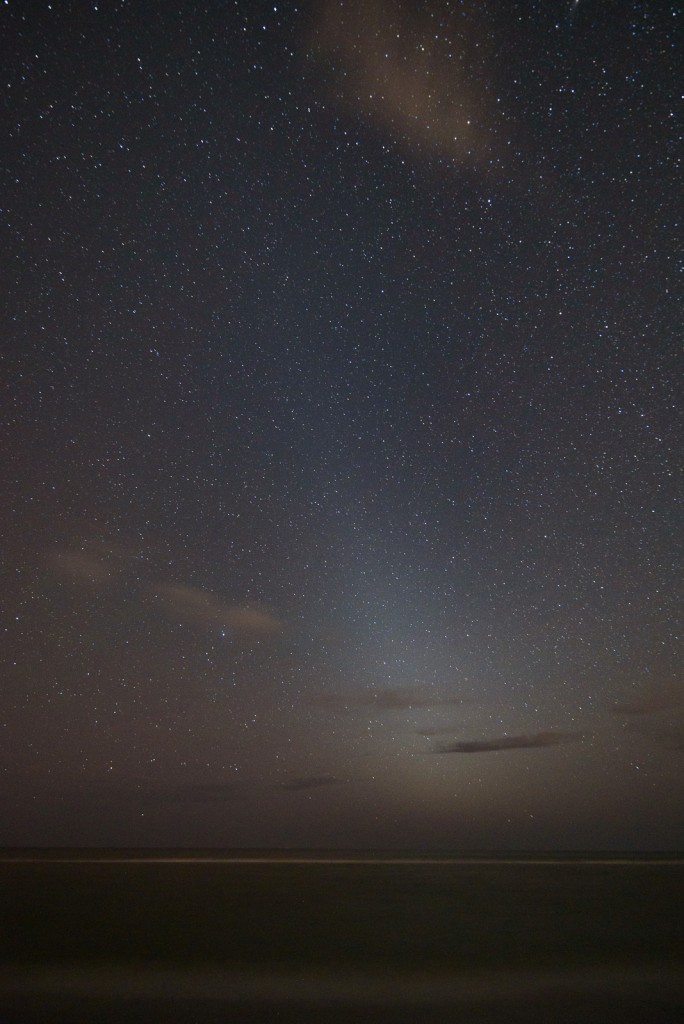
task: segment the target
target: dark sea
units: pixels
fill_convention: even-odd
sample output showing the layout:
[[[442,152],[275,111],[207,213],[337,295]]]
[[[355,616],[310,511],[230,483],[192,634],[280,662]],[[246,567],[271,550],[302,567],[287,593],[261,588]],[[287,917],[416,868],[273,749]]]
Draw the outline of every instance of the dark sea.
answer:
[[[684,1008],[684,857],[670,853],[466,853],[413,851],[65,849],[4,850],[0,854],[0,1022],[137,1021],[429,1022],[672,1022]]]

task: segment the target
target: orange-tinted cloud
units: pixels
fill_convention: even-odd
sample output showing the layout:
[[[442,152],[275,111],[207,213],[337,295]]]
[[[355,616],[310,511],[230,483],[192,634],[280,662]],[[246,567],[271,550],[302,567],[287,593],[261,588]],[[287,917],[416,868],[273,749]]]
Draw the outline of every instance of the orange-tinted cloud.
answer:
[[[269,611],[245,605],[229,604],[211,592],[189,585],[161,583],[152,588],[153,594],[160,599],[168,615],[182,622],[190,622],[201,626],[217,628],[223,627],[242,635],[274,635],[283,631],[285,625]]]
[[[47,560],[50,567],[72,582],[98,586],[105,586],[118,578],[129,566],[133,555],[132,551],[121,546],[100,541],[87,540],[77,545],[56,548],[48,552]]]
[[[435,20],[418,5],[392,0],[323,0],[316,7],[309,48],[322,65],[335,69],[334,97],[341,105],[362,114],[409,148],[469,163],[480,161],[487,147],[485,121],[485,34],[479,26],[476,5],[463,17],[447,16],[439,32]],[[479,76],[484,84],[473,87]]]

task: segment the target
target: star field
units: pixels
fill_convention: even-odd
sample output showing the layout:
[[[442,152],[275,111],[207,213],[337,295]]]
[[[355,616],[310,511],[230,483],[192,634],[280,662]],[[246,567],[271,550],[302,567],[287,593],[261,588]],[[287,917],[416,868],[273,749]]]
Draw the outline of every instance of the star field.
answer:
[[[681,680],[679,496],[682,305],[678,271],[682,125],[675,42],[681,11],[657,0],[493,3],[320,0],[307,3],[6,2],[0,8],[4,76],[2,282],[4,682],[0,708],[0,841],[9,844],[381,847],[473,849],[679,848],[683,839],[684,691]]]

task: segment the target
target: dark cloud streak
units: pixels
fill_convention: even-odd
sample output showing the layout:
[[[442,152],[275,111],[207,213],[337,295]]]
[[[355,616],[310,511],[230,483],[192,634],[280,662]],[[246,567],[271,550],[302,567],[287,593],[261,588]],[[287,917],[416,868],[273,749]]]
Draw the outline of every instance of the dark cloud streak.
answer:
[[[573,733],[553,731],[547,731],[529,735],[507,736],[498,737],[488,740],[460,741],[456,743],[441,746],[435,753],[481,753],[505,751],[521,749],[532,749],[552,747],[579,740],[581,737],[581,733]]]
[[[326,775],[324,776],[309,776],[296,778],[280,783],[279,788],[290,791],[299,791],[317,789],[331,785],[341,784],[344,780],[332,776]]]
[[[617,705],[612,709],[614,714],[629,716],[638,716],[656,714],[663,711],[668,711],[684,705],[684,687],[671,685],[650,692],[639,694]]]

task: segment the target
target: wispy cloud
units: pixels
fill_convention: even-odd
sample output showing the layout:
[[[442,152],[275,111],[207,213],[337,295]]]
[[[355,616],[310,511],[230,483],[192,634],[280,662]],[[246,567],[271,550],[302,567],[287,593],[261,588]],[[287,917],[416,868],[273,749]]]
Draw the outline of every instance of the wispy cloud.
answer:
[[[56,550],[48,556],[49,563],[58,573],[75,581],[95,585],[102,585],[111,580],[114,574],[108,563],[83,550]]]
[[[656,734],[657,739],[669,749],[684,753],[684,722],[660,729]]]
[[[208,590],[182,583],[173,583],[162,580],[155,583],[145,579],[138,566],[136,571],[137,599],[142,603],[151,599],[162,606],[168,617],[176,621],[211,628],[224,628],[239,636],[272,636],[285,630],[284,623],[268,609],[244,603],[229,602]],[[49,567],[63,578],[81,586],[103,589],[110,586],[115,590],[117,584],[124,580],[136,557],[134,550],[100,540],[86,539],[82,543],[55,548],[46,553]],[[119,596],[123,599],[123,591],[119,588]]]
[[[175,791],[180,799],[186,799],[190,801],[198,801],[213,800],[220,801],[229,797],[233,797],[237,788],[235,782],[201,783],[190,783],[180,787]]]
[[[345,781],[330,775],[323,775],[321,776],[310,776],[300,777],[285,781],[279,784],[279,788],[291,791],[296,791],[316,789],[331,785],[340,784]]]
[[[656,741],[667,749],[679,752],[684,752],[684,719],[669,721],[664,724],[662,720],[645,717],[636,717],[627,728],[633,734],[644,736]]]
[[[478,29],[475,6],[468,19],[452,19],[442,40],[435,34],[433,21],[418,5],[402,4],[394,0],[353,0],[342,5],[334,0],[323,0],[317,7],[310,37],[311,53],[320,57],[327,71],[332,67],[337,73],[333,93],[336,100],[373,120],[380,128],[417,150],[444,155],[456,160],[474,162],[482,156],[487,145],[482,126],[486,104],[486,86],[474,86],[479,74],[484,78],[485,33]]]
[[[181,622],[188,622],[207,627],[223,627],[242,635],[274,635],[283,631],[284,623],[269,611],[251,606],[229,603],[209,591],[188,585],[160,583],[151,588],[151,593],[160,600],[169,616]]]
[[[462,726],[462,723],[452,723],[433,727],[417,728],[413,730],[416,735],[427,737],[432,737],[442,735],[453,734],[461,730]]]
[[[143,804],[151,806],[163,806],[171,804],[220,804],[227,801],[234,801],[240,785],[234,781],[218,782],[171,782],[166,784],[142,779],[132,779],[128,781],[112,781],[108,779],[102,779],[98,781],[91,781],[86,785],[63,786],[61,791],[86,802],[91,802],[101,806],[105,804]]]
[[[458,753],[465,754],[494,752],[521,749],[547,748],[575,741],[581,738],[581,734],[556,731],[547,731],[529,735],[503,736],[487,739],[481,739],[469,741],[461,741],[440,746],[435,753]]]
[[[428,690],[420,690],[408,688],[384,688],[344,694],[319,694],[310,701],[317,706],[331,710],[348,711],[360,708],[372,708],[380,711],[436,707],[444,705],[461,705],[469,703],[465,698],[432,693]]]
[[[614,714],[633,716],[649,715],[673,709],[684,705],[684,686],[680,684],[673,684],[637,694],[618,704],[612,709]]]
[[[49,567],[63,577],[74,583],[100,587],[106,586],[113,582],[123,573],[130,563],[134,553],[120,545],[89,539],[80,544],[58,547],[47,552],[47,560]]]

